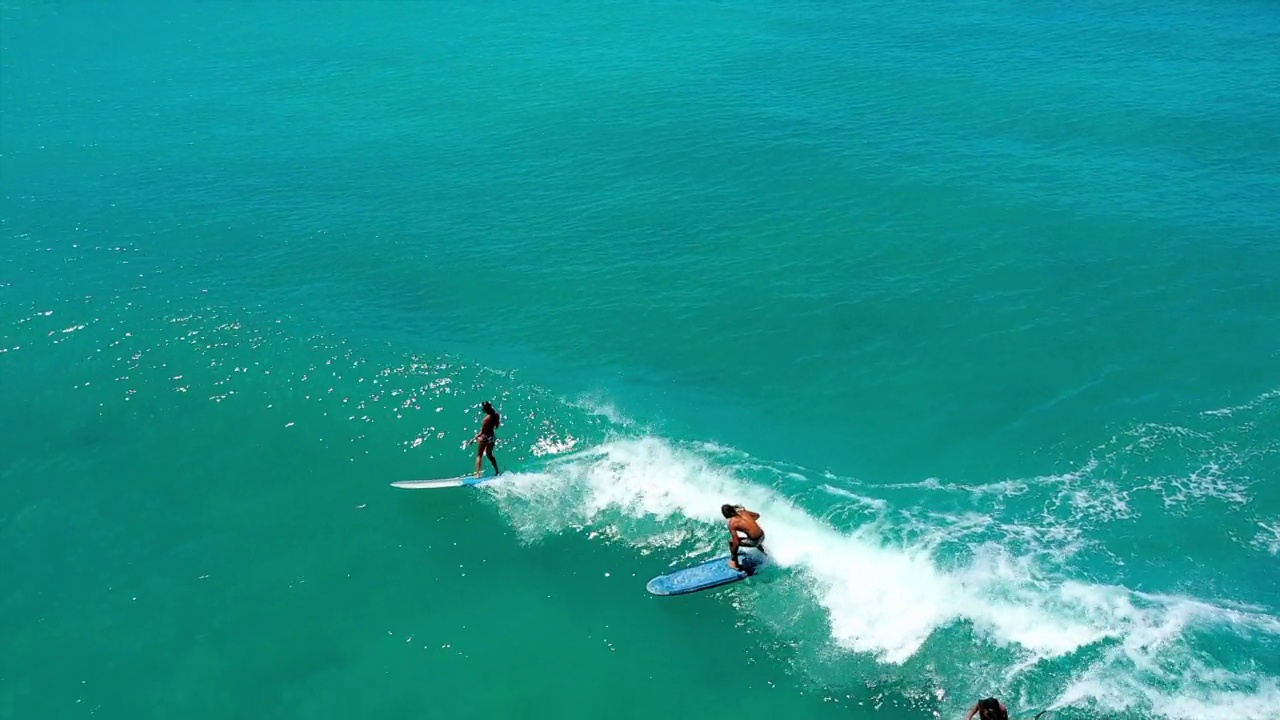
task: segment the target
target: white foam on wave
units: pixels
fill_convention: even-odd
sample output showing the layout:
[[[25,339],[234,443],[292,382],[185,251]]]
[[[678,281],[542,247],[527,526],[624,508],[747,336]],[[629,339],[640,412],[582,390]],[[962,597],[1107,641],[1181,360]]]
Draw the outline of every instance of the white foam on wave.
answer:
[[[1260,529],[1255,537],[1253,542],[1253,546],[1272,555],[1280,555],[1280,518],[1269,524],[1266,522],[1257,522]]]
[[[527,540],[571,528],[593,531],[632,544],[646,554],[663,550],[677,564],[726,551],[721,504],[742,503],[762,513],[769,552],[776,564],[795,577],[829,622],[830,641],[844,650],[871,655],[884,664],[908,662],[937,631],[951,627],[970,627],[978,641],[1005,648],[1018,658],[1004,680],[1040,662],[1099,647],[1108,648],[1095,676],[1079,678],[1059,701],[1074,704],[1087,697],[1102,705],[1141,704],[1171,718],[1184,718],[1183,691],[1148,687],[1144,675],[1169,663],[1170,648],[1191,658],[1183,637],[1188,628],[1238,627],[1280,638],[1280,622],[1256,609],[1236,608],[1179,596],[1142,594],[1125,588],[1051,576],[1038,566],[1034,555],[1014,556],[1000,542],[976,542],[962,562],[936,555],[938,544],[980,529],[990,520],[976,515],[909,540],[889,541],[885,517],[876,517],[852,532],[842,532],[810,514],[787,497],[743,477],[743,467],[760,467],[754,462],[726,466],[723,448],[678,447],[656,437],[608,441],[602,446],[553,458],[544,473],[515,475],[511,482],[488,487]],[[1266,681],[1244,679],[1256,689],[1242,709],[1261,703],[1280,718],[1280,699],[1260,694]],[[841,490],[854,508],[883,510],[884,501]],[[1236,718],[1257,717],[1227,709],[1207,717]]]
[[[579,396],[575,399],[567,402],[569,406],[582,410],[596,417],[603,419],[617,427],[634,427],[635,422],[619,410],[616,405],[607,399],[602,393],[588,393]]]
[[[1280,388],[1276,388],[1262,393],[1248,402],[1243,404],[1215,409],[1202,412],[1201,414],[1206,416],[1229,417],[1239,412],[1252,411],[1271,400],[1280,399]]]
[[[928,478],[919,482],[888,484],[881,486],[886,489],[922,489],[954,493],[964,493],[976,496],[994,496],[1005,497],[1021,495],[1028,492],[1032,484],[1046,484],[1060,482],[1077,478],[1091,468],[1086,467],[1076,473],[1068,475],[1058,475],[1036,478],[1030,481],[1011,479],[976,485],[971,485],[960,483],[945,483],[936,478]]]
[[[1072,681],[1066,691],[1053,703],[1053,707],[1078,707],[1091,709],[1090,715],[1104,717],[1119,713],[1138,711],[1145,715],[1174,720],[1261,720],[1280,717],[1280,686],[1274,678],[1245,677],[1206,666],[1196,659],[1189,658],[1178,673],[1176,689],[1163,689],[1158,682],[1145,681],[1140,672],[1119,672],[1101,663]]]
[[[1195,429],[1172,424],[1144,423],[1120,432],[1090,451],[1088,459],[1073,471],[1027,478],[1005,479],[978,484],[947,482],[932,478],[917,482],[881,485],[879,491],[924,490],[958,498],[966,496],[1000,509],[1013,507],[1022,495],[1030,499],[1010,520],[1077,531],[1114,523],[1129,522],[1155,512],[1176,516],[1203,510],[1207,504],[1219,504],[1232,509],[1245,507],[1255,500],[1256,486],[1268,477],[1257,472],[1264,459],[1280,454],[1280,442],[1259,441],[1252,422],[1237,422],[1227,427]],[[1268,393],[1234,410],[1256,409],[1274,394]],[[1047,492],[1050,501],[1042,504],[1036,499]]]
[[[845,499],[877,515],[881,514],[887,510],[889,504],[884,499],[865,497],[844,489],[823,482],[819,487],[825,492]],[[790,479],[802,481],[808,480],[804,476],[793,472],[788,472],[787,475]]]
[[[1209,432],[1173,425],[1141,424],[1114,436],[1091,451],[1089,459],[1073,471],[1020,479],[1007,479],[975,485],[942,482],[932,479],[915,483],[885,485],[885,489],[923,489],[951,495],[967,494],[1001,509],[1013,507],[1022,495],[1031,499],[1004,522],[1034,523],[1040,528],[1055,528],[1068,536],[1106,524],[1130,522],[1157,511],[1169,515],[1184,515],[1212,503],[1238,509],[1251,503],[1259,480],[1256,470],[1260,457],[1280,452],[1280,445],[1243,445],[1233,430]],[[1042,504],[1036,500],[1047,493],[1050,499]]]

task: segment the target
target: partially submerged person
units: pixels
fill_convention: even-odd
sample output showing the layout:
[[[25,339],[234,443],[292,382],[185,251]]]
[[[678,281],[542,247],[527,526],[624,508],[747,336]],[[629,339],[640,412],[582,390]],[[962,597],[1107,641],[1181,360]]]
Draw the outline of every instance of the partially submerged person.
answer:
[[[500,474],[499,466],[493,454],[493,449],[496,442],[496,430],[501,424],[500,416],[489,401],[484,401],[481,406],[485,414],[480,431],[471,441],[478,444],[475,476],[480,477],[483,473],[483,462],[486,455],[495,470],[495,475]]]
[[[728,520],[728,527],[730,534],[730,567],[738,570],[742,569],[738,562],[739,547],[756,548],[765,553],[763,542],[765,534],[757,521],[761,515],[740,506],[726,504],[721,507],[723,516]]]
[[[1009,720],[1008,712],[1006,706],[997,699],[993,697],[989,697],[978,702],[969,712],[964,720],[971,720],[976,716],[982,720]]]

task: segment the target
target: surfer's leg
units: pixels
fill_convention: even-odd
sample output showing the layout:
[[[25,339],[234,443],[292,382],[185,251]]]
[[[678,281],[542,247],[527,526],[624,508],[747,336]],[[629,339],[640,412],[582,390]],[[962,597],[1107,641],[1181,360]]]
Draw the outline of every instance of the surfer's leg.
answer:
[[[493,454],[493,445],[491,442],[486,450],[486,454],[495,471],[495,475],[500,474],[500,470],[497,461]]]
[[[729,563],[730,567],[736,569],[740,569],[738,563],[738,553],[740,541],[738,537],[735,533],[731,535],[730,544],[730,553],[731,557]]]
[[[485,441],[481,440],[478,444],[475,473],[476,477],[480,477],[483,473],[483,462],[485,455],[487,444]]]

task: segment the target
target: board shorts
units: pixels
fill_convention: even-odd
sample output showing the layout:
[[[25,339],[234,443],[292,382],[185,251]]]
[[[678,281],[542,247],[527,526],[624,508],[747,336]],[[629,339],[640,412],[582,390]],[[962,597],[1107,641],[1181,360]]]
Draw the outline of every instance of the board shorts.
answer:
[[[758,548],[763,542],[765,538],[764,534],[762,533],[759,538],[753,539],[745,535],[739,535],[738,542],[741,547]]]

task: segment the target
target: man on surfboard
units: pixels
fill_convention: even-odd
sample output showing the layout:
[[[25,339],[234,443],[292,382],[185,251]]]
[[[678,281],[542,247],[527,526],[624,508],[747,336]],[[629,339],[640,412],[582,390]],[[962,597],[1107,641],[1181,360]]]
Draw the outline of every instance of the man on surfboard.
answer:
[[[483,460],[487,456],[495,471],[495,476],[501,473],[493,454],[493,450],[496,440],[496,430],[500,425],[500,416],[488,401],[483,401],[481,407],[485,414],[481,430],[471,441],[478,444],[475,476],[480,477],[483,473]]]
[[[730,548],[731,558],[728,565],[735,569],[741,569],[738,563],[738,555],[739,547],[745,547],[756,548],[765,553],[763,545],[764,532],[757,521],[761,515],[740,506],[726,504],[721,507],[723,516],[729,521],[728,526],[730,534]]]

